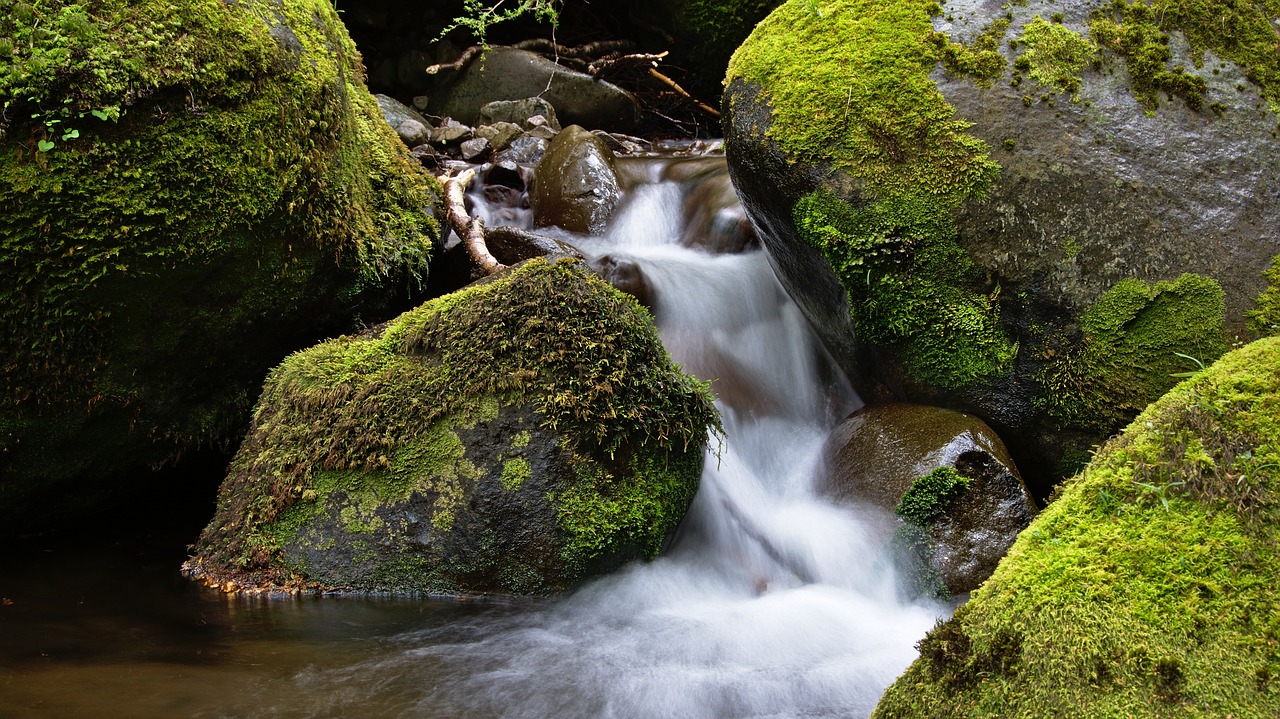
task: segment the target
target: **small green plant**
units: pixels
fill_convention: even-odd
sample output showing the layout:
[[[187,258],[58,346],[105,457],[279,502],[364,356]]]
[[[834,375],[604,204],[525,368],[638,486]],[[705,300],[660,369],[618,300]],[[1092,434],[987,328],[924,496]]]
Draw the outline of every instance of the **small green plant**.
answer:
[[[452,22],[441,31],[440,38],[459,28],[468,29],[482,47],[487,47],[486,39],[489,28],[499,24],[532,14],[537,21],[551,24],[553,28],[558,24],[560,0],[521,0],[513,7],[502,9],[503,0],[488,5],[482,0],[463,0],[463,14],[454,18]]]
[[[1146,494],[1156,499],[1167,512],[1170,507],[1169,500],[1171,491],[1175,491],[1177,487],[1183,486],[1186,483],[1182,481],[1177,481],[1164,484],[1155,484],[1135,481],[1134,484],[1144,490]]]
[[[941,466],[916,480],[903,496],[894,511],[897,515],[910,522],[923,526],[942,514],[952,502],[968,490],[972,482],[971,478],[961,475],[955,468],[948,466]]]
[[[1176,356],[1185,359],[1195,364],[1197,368],[1196,370],[1173,373],[1169,373],[1171,377],[1182,378],[1192,377],[1200,371],[1204,370],[1206,366],[1202,360],[1192,356],[1177,352],[1172,352]]]

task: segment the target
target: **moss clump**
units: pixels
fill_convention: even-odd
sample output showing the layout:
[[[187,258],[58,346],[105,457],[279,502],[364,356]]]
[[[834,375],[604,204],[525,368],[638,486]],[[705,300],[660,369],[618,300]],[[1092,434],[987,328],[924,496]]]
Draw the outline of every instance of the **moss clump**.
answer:
[[[924,526],[943,513],[950,504],[967,490],[972,482],[971,478],[960,475],[955,468],[947,466],[940,466],[923,476],[916,479],[894,509],[895,514],[909,522]]]
[[[957,387],[1004,373],[1017,350],[999,326],[998,290],[990,296],[979,291],[982,279],[957,241],[951,213],[927,195],[894,197],[857,210],[830,192],[818,192],[802,198],[795,206],[795,222],[802,238],[822,251],[848,292],[851,316],[863,340],[895,349],[916,378],[941,388]]]
[[[1261,335],[1271,335],[1280,334],[1280,254],[1273,259],[1272,266],[1263,273],[1268,281],[1268,286],[1259,296],[1256,301],[1257,309],[1249,312],[1250,328]]]
[[[1080,316],[1081,337],[1068,333],[1045,341],[1042,359],[1048,360],[1039,378],[1044,392],[1037,401],[1050,415],[1065,424],[1112,432],[1174,384],[1176,375],[1195,368],[1195,361],[1210,362],[1226,351],[1225,309],[1222,289],[1214,279],[1186,273],[1176,280],[1151,283],[1135,279],[1121,280]]]
[[[1097,46],[1079,34],[1062,25],[1047,22],[1037,15],[1031,22],[1027,23],[1018,39],[1018,44],[1026,49],[1015,61],[1015,67],[1026,71],[1039,83],[1062,92],[1077,92],[1081,86],[1081,73],[1086,64],[1095,56],[1098,50]]]
[[[34,478],[97,474],[164,461],[189,448],[224,441],[246,418],[253,388],[278,358],[326,333],[348,326],[354,315],[378,312],[424,276],[437,227],[433,214],[439,191],[390,132],[364,85],[359,57],[330,3],[313,0],[222,2],[0,0],[0,101],[5,106],[0,147],[0,262],[12,276],[0,288],[0,331],[9,341],[0,369],[0,416],[12,432],[3,437],[5,470],[27,485]]]
[[[1275,581],[1280,565],[1276,542],[1280,512],[1280,338],[1267,338],[1229,354],[1149,407],[1122,435],[1108,443],[1017,540],[992,577],[954,617],[935,628],[919,645],[921,656],[885,694],[873,717],[1210,716],[1264,717],[1280,712],[1280,592]]]
[[[642,556],[652,557],[679,521],[695,490],[708,430],[718,430],[719,422],[706,385],[677,371],[663,348],[648,313],[630,297],[609,287],[576,262],[534,260],[489,280],[431,301],[393,321],[377,336],[343,337],[293,355],[271,373],[255,413],[254,424],[221,489],[218,512],[197,545],[203,568],[252,577],[255,583],[285,584],[298,580],[278,564],[280,546],[297,538],[309,519],[333,511],[332,496],[372,514],[417,496],[435,496],[429,523],[445,533],[458,521],[481,474],[468,460],[458,432],[498,417],[502,407],[532,407],[544,429],[557,433],[577,479],[570,488],[538,499],[551,502],[564,535],[545,539],[575,572],[618,547],[636,547]],[[508,456],[497,480],[510,491],[519,491],[532,476],[529,461]],[[532,441],[528,429],[511,431],[511,446]]]
[[[1002,77],[1006,68],[1006,60],[999,50],[1001,42],[1010,26],[1010,19],[1002,17],[991,22],[974,40],[970,45],[954,42],[944,33],[933,32],[930,38],[940,54],[940,59],[944,67],[950,74],[971,76],[980,87],[989,87],[992,82]]]
[[[854,177],[863,207],[854,207],[831,193],[820,191],[797,202],[793,216],[802,237],[822,251],[849,294],[854,325],[866,340],[895,347],[920,381],[954,388],[1003,371],[1016,350],[999,329],[999,312],[994,297],[987,296],[965,252],[958,247],[952,213],[965,200],[983,195],[999,171],[984,143],[966,133],[967,126],[944,99],[929,74],[944,56],[961,57],[932,30],[931,15],[937,11],[936,3],[913,0],[832,0],[782,5],[762,22],[734,56],[728,75],[758,84],[774,115],[768,134],[788,156],[805,163],[828,163]]]

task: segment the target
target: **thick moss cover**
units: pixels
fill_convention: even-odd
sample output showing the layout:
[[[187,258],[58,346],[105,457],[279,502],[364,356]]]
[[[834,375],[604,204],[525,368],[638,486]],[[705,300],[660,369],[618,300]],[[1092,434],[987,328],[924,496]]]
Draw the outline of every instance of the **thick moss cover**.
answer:
[[[1268,717],[1280,714],[1280,568],[1280,338],[1266,338],[1235,351],[1169,392],[1108,443],[1020,536],[995,573],[950,620],[941,623],[919,643],[920,659],[888,690],[873,715],[881,719],[897,717],[1189,716],[1206,717]]]
[[[217,514],[200,538],[195,564],[208,582],[246,586],[348,586],[366,589],[535,592],[566,588],[588,573],[632,556],[652,558],[680,521],[697,488],[708,431],[720,426],[706,386],[673,367],[646,309],[572,261],[535,260],[486,281],[432,301],[397,318],[377,333],[337,339],[292,355],[269,376],[250,431],[221,490]],[[532,516],[548,510],[556,526],[508,531],[506,536],[456,538],[477,515],[485,526],[497,526],[504,518],[483,516],[492,496],[528,491],[521,514]],[[368,542],[344,577],[314,574],[309,566],[290,559],[299,543],[336,540]],[[483,443],[501,447],[494,456],[461,438],[481,424],[501,428]],[[535,464],[530,450],[548,437],[561,457],[551,469]],[[407,507],[433,528],[429,540],[399,528]],[[566,482],[539,490],[539,472],[568,469]],[[481,569],[521,565],[521,575]],[[501,424],[527,407],[533,414]]]
[[[188,449],[222,442],[247,419],[253,391],[266,370],[288,352],[363,318],[372,320],[425,278],[429,251],[438,234],[434,213],[439,187],[421,172],[385,124],[364,85],[361,61],[331,3],[313,0],[223,2],[219,0],[143,1],[0,0],[0,261],[6,280],[0,287],[0,474],[0,511],[7,520],[28,513],[24,498],[54,488],[62,479],[104,475],[168,461]],[[59,512],[93,498],[98,487],[83,486],[60,497]]]

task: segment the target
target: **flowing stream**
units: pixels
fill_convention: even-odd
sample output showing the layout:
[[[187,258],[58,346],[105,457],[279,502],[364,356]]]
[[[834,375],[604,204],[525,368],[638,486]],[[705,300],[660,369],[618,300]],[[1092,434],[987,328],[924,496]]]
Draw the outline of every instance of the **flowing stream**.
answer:
[[[678,537],[657,561],[630,566],[558,600],[467,603],[384,597],[274,599],[223,598],[176,579],[176,570],[128,556],[131,549],[50,553],[0,567],[0,593],[14,602],[0,610],[0,716],[393,717],[673,717],[855,717],[868,715],[883,690],[915,656],[913,645],[948,608],[900,601],[892,565],[884,559],[884,522],[823,500],[815,491],[822,446],[830,427],[859,405],[776,280],[763,250],[717,255],[681,245],[686,184],[661,179],[668,160],[632,160],[625,167],[635,186],[605,236],[568,238],[590,257],[635,263],[648,281],[656,320],[669,350],[688,372],[715,381],[727,437],[709,452],[699,492]],[[118,604],[81,589],[79,609],[72,605],[74,566],[118,579]]]

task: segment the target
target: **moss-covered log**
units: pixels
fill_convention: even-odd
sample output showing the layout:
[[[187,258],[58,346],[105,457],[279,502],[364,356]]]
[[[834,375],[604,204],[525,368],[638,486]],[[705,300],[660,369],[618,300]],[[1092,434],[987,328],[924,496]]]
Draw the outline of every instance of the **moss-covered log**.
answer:
[[[438,184],[423,174],[383,121],[364,85],[362,63],[331,3],[313,0],[223,2],[219,0],[145,1],[0,0],[0,262],[6,276],[0,290],[0,522],[8,531],[82,508],[106,488],[108,476],[170,461],[190,448],[223,443],[245,423],[256,387],[268,368],[289,352],[361,320],[377,320],[424,279],[437,225]]]
[[[885,694],[874,718],[943,717],[1143,716],[1264,717],[1280,715],[1280,553],[1280,338],[1267,338],[1230,353],[1150,406],[1118,437],[1109,442],[1020,536],[988,582],[950,619],[936,627],[919,644],[921,656]]]
[[[340,588],[536,594],[559,590],[631,558],[653,558],[679,523],[697,488],[708,431],[720,426],[705,385],[674,368],[647,311],[573,261],[532,260],[402,315],[376,332],[327,342],[289,357],[269,377],[250,432],[221,490],[217,514],[200,539],[191,569],[208,582],[230,588]]]

